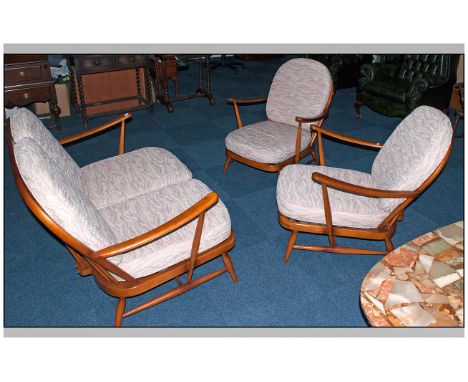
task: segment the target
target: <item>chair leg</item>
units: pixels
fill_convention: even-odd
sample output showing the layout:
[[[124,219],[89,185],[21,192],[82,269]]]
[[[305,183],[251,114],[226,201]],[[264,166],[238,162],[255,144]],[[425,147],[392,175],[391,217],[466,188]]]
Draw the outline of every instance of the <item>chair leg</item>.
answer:
[[[390,238],[386,238],[385,241],[386,248],[388,253],[392,252],[394,249],[393,243],[392,242]]]
[[[224,253],[223,252],[222,257],[224,264],[228,270],[229,273],[233,281],[233,282],[237,284],[238,280],[230,257],[228,254],[229,253]]]
[[[115,313],[115,317],[114,326],[117,327],[121,327],[123,318],[123,316],[125,309],[126,299],[122,297],[123,298],[119,298],[116,309]]]
[[[293,247],[295,243],[297,236],[298,231],[292,231],[290,237],[288,241],[287,247],[284,259],[284,262],[287,263],[292,252]]]
[[[362,105],[362,101],[358,100],[356,100],[354,105],[355,109],[355,117],[356,119],[360,119],[361,116],[360,109]]]
[[[224,174],[226,173],[229,166],[232,160],[233,159],[228,156],[226,156],[226,160],[224,166]]]

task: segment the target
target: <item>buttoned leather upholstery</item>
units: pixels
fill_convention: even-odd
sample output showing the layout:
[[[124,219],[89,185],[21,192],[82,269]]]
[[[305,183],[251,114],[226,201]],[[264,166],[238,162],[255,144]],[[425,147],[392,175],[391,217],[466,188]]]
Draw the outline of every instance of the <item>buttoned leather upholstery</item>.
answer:
[[[435,107],[441,110],[448,108],[453,86],[456,80],[456,72],[460,55],[440,54],[406,54],[404,55],[387,55],[381,58],[381,62],[363,65],[361,69],[362,76],[359,82],[357,93],[357,100],[380,114],[391,116],[404,117],[417,107],[421,105],[427,105]]]

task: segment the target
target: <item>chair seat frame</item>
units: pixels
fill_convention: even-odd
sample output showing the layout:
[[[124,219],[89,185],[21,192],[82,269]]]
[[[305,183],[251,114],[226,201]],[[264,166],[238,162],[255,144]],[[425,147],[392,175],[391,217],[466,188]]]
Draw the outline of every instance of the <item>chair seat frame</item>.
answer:
[[[311,140],[307,148],[301,150],[302,129],[302,124],[307,123],[313,123],[318,126],[322,126],[323,122],[328,115],[328,110],[333,97],[333,91],[331,91],[326,103],[325,109],[320,115],[313,117],[296,116],[294,121],[298,122],[295,146],[295,154],[283,161],[276,163],[263,163],[242,156],[227,149],[225,150],[226,158],[224,168],[224,173],[226,173],[230,164],[233,160],[263,171],[270,172],[278,172],[287,165],[297,163],[302,159],[311,154],[313,161],[317,162],[317,157],[315,145],[317,134],[310,128]],[[249,105],[263,103],[267,102],[267,97],[259,98],[229,98],[228,101],[233,104],[234,112],[238,129],[244,126],[242,122],[239,110],[239,105]]]
[[[229,237],[213,247],[201,252],[199,250],[205,215],[207,211],[217,203],[219,199],[217,193],[211,192],[185,211],[158,227],[128,240],[97,251],[94,251],[71,235],[48,215],[34,197],[24,181],[19,171],[14,154],[13,139],[8,119],[6,133],[12,171],[18,190],[24,201],[35,217],[64,244],[75,260],[77,270],[81,276],[93,275],[97,283],[104,292],[118,299],[114,320],[114,326],[120,327],[124,318],[180,295],[224,273],[228,272],[235,284],[238,280],[232,262],[228,253],[235,245],[235,236],[232,230]],[[135,278],[107,259],[119,255],[146,245],[177,230],[196,219],[197,223],[192,244],[190,257],[167,268],[147,276]],[[119,148],[119,154],[123,154],[125,145],[125,121],[131,117],[130,112],[98,127],[76,135],[63,139],[58,143],[65,144],[75,142],[104,130],[108,129],[120,123],[121,130]],[[125,311],[126,299],[143,294],[171,280],[178,282],[176,287],[140,305]],[[193,274],[194,269],[218,257],[222,257],[224,267],[194,279]],[[186,278],[182,281],[179,277],[185,274]]]
[[[278,219],[281,226],[291,232],[287,245],[283,262],[288,262],[293,249],[296,249],[344,254],[386,255],[394,249],[391,239],[395,233],[398,221],[404,220],[404,210],[410,204],[436,179],[445,166],[451,153],[453,145],[453,134],[452,140],[447,152],[441,162],[429,177],[415,191],[402,191],[375,189],[353,184],[313,171],[311,180],[321,185],[324,206],[325,224],[301,221],[286,216],[278,210]],[[375,228],[361,228],[338,226],[333,224],[333,218],[328,195],[328,187],[353,194],[377,198],[396,198],[404,200],[390,212],[386,218]],[[329,136],[340,141],[375,149],[379,149],[384,146],[379,143],[362,140],[350,137],[316,126],[311,126],[317,134],[319,153],[319,166],[325,166],[325,162],[322,135]],[[336,236],[370,240],[385,241],[386,251],[361,248],[351,248],[337,245]],[[329,246],[307,245],[300,245],[296,244],[298,232],[328,235]]]

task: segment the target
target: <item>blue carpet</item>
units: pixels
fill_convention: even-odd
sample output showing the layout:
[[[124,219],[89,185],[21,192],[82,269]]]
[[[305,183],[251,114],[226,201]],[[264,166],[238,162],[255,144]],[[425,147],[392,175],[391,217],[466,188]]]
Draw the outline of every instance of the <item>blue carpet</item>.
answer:
[[[228,275],[223,275],[179,297],[124,320],[123,325],[131,327],[366,327],[367,323],[360,309],[359,292],[363,277],[381,257],[317,253],[295,250],[287,266],[282,262],[288,234],[277,222],[275,192],[277,175],[262,172],[234,162],[230,167],[227,175],[223,175],[225,134],[236,128],[232,107],[225,102],[227,97],[265,96],[277,69],[288,57],[264,61],[250,62],[236,75],[228,68],[219,68],[213,71],[213,91],[217,104],[211,107],[205,98],[175,103],[175,111],[170,115],[162,105],[154,105],[155,118],[147,111],[136,112],[128,124],[126,151],[148,146],[163,147],[173,152],[190,168],[194,177],[201,180],[218,193],[229,209],[237,240],[231,256],[240,281],[234,285]],[[73,260],[64,247],[39,224],[26,208],[14,185],[5,148],[4,195],[4,327],[89,327],[112,326],[116,301],[100,290],[92,277],[81,277],[75,272]],[[396,247],[435,228],[463,219],[463,201],[464,139],[455,139],[454,150],[446,168],[430,188],[407,209],[404,221],[400,223],[393,240]],[[354,89],[337,90],[325,127],[357,137],[384,142],[401,119],[384,117],[363,106],[361,120],[354,119]],[[80,166],[117,154],[118,129],[68,147],[69,152]],[[369,171],[376,152],[325,141],[325,153],[329,165]],[[180,72],[181,93],[193,92],[197,86],[196,66],[191,66],[189,71]],[[241,113],[245,124],[265,119],[264,105],[243,107]],[[62,119],[62,137],[82,131],[82,123],[76,115]],[[326,243],[326,237],[302,234],[297,240],[301,243]],[[131,307],[157,294],[157,290],[129,301],[127,306]],[[217,259],[196,271],[200,274],[220,266],[221,260]],[[382,243],[365,241],[357,244],[371,248],[384,248]],[[96,126],[107,119],[99,118],[90,120],[90,127]],[[348,239],[338,239],[344,245],[352,245],[355,241]],[[160,290],[167,290],[172,285],[164,285]],[[462,120],[459,129],[464,129]]]

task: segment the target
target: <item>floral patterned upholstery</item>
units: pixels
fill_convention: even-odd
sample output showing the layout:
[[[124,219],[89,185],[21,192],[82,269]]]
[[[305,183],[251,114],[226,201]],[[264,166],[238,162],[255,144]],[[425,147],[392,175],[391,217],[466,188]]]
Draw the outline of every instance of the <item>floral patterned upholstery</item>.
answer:
[[[284,215],[296,220],[314,223],[325,224],[325,217],[321,185],[311,179],[313,172],[317,172],[348,182],[373,188],[373,182],[370,174],[346,169],[296,164],[287,166],[280,173],[277,185],[277,201],[279,211]],[[378,199],[355,195],[328,188],[333,223],[334,225],[361,228],[374,228],[389,214],[380,207]]]
[[[103,209],[99,211],[119,241],[123,241],[148,231],[170,220],[190,207],[212,191],[199,180],[193,179],[164,187],[164,188],[143,194]],[[134,277],[141,277],[158,271],[190,257],[191,248],[197,221],[196,219],[184,227],[160,239],[140,248],[109,259]],[[210,248],[228,238],[231,232],[231,224],[229,214],[224,204],[219,200],[206,214],[201,237],[200,252]]]
[[[92,250],[96,251],[116,244],[153,229],[175,217],[199,201],[212,191],[199,180],[191,179],[192,173],[173,154],[161,148],[145,148],[94,163],[80,169],[40,121],[29,111],[20,109],[11,119],[14,154],[20,175],[37,202],[52,219],[67,232]],[[108,259],[135,277],[145,276],[163,269],[189,257],[196,224],[196,220],[175,231],[141,248],[120,255]],[[231,233],[230,215],[221,200],[206,213],[201,237],[200,252],[210,248],[227,239]]]
[[[176,157],[165,149],[153,147],[148,147],[105,159],[91,164],[81,168],[81,178],[88,196],[95,206],[100,209],[125,200],[171,184],[191,179],[192,175],[186,166]]]
[[[291,165],[284,168],[280,173],[277,186],[277,200],[279,211],[284,215],[293,219],[314,223],[325,224],[325,219],[321,186],[310,178],[313,172],[318,172],[343,181],[362,186],[379,189],[412,191],[417,189],[435,170],[442,161],[449,148],[453,132],[450,121],[446,115],[434,108],[421,105],[400,123],[381,149],[374,162],[371,174],[345,169],[320,166]],[[333,225],[360,228],[376,228],[403,199],[369,198],[328,188]]]
[[[375,182],[376,188],[395,190],[415,190],[425,181],[441,162],[451,143],[453,131],[450,120],[444,113],[430,106],[421,106],[417,108],[400,123],[379,152],[372,166],[372,177]],[[381,199],[382,206],[389,210],[393,209],[402,200]]]
[[[12,136],[14,141],[18,142],[23,138],[28,137],[34,140],[40,146],[62,171],[72,174],[75,178],[79,179],[79,167],[76,163],[57,140],[53,136],[43,124],[39,118],[26,108],[19,108],[15,114],[11,116],[10,123]]]
[[[295,119],[296,116],[307,117],[315,117],[321,114],[324,110],[333,87],[332,79],[329,71],[326,66],[319,62],[311,59],[303,58],[297,58],[289,61],[282,65],[278,70],[273,80],[268,96],[266,108],[267,117],[271,120],[282,123],[297,126]],[[302,127],[308,130],[310,125],[305,125]]]
[[[279,163],[293,156],[295,151],[297,128],[286,124],[270,121],[265,121],[249,125],[231,132],[226,138],[226,148],[231,151],[242,156],[242,157],[263,163]],[[311,140],[311,133],[304,130],[301,133],[301,151],[307,148]]]
[[[116,243],[116,238],[103,218],[81,189],[74,174],[64,171],[60,167],[58,162],[51,159],[45,151],[36,142],[27,136],[14,145],[15,158],[21,175],[32,194],[39,204],[52,219],[74,237],[93,250],[98,250]]]
[[[331,76],[326,66],[312,59],[299,58],[288,61],[279,68],[274,78],[268,95],[266,107],[267,121],[252,124],[231,132],[226,138],[226,148],[242,157],[262,163],[279,163],[294,156],[298,124],[295,120],[295,116],[308,117],[316,117],[324,112],[330,95],[333,90],[333,85]],[[311,140],[310,124],[302,124],[303,132],[301,136],[301,151],[307,148]]]

